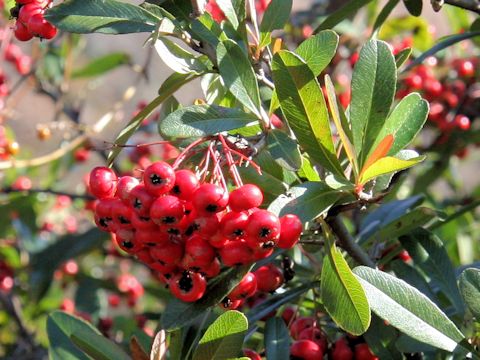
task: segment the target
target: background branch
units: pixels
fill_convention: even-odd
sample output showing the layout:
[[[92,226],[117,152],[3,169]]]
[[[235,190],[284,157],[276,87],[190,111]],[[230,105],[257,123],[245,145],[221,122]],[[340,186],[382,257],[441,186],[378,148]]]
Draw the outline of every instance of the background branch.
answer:
[[[477,13],[480,14],[480,0],[445,0],[445,3],[454,6],[459,7],[463,9],[469,10]]]

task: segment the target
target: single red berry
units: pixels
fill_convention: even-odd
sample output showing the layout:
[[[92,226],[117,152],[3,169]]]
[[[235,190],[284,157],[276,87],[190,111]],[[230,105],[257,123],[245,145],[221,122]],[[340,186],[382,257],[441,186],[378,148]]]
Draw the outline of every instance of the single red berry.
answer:
[[[153,163],[145,169],[143,176],[145,187],[149,193],[155,196],[163,195],[169,192],[174,187],[175,183],[175,172],[171,166],[163,161],[158,161]]]
[[[15,27],[14,34],[16,38],[20,41],[27,41],[33,38],[33,36],[29,31],[25,25],[18,21],[17,20]]]
[[[297,340],[291,345],[290,350],[290,355],[296,359],[309,360],[318,360],[323,358],[323,352],[320,346],[316,343],[310,340]]]
[[[416,74],[412,74],[405,78],[405,82],[407,86],[413,89],[418,90],[422,88],[423,84],[423,79],[420,75]]]
[[[299,340],[311,340],[318,344],[324,353],[327,349],[328,345],[326,337],[319,328],[311,327],[306,329],[305,329],[299,334],[298,339]]]
[[[19,191],[26,191],[31,189],[32,187],[32,183],[31,179],[26,176],[20,176],[14,181],[15,182],[11,185],[12,189]]]
[[[160,233],[157,228],[153,229],[136,229],[135,236],[135,241],[145,247],[152,247],[157,246],[161,247],[161,246],[169,241],[169,236],[166,234]]]
[[[51,39],[55,37],[57,33],[57,28],[44,19],[43,13],[39,13],[34,15],[30,17],[26,25],[29,31],[36,36],[47,40]]]
[[[220,230],[223,236],[231,240],[233,240],[244,237],[246,228],[248,223],[249,215],[245,212],[239,212],[231,211],[223,216],[220,222]]]
[[[38,4],[34,3],[28,3],[30,4],[26,4],[20,8],[17,20],[19,22],[26,26],[28,28],[28,23],[31,17],[38,14],[42,15],[43,11],[43,10]],[[31,33],[30,29],[27,30]]]
[[[475,73],[475,68],[474,63],[468,60],[461,60],[457,66],[457,71],[460,77],[472,77]]]
[[[296,314],[296,309],[290,306],[284,309],[281,316],[287,326],[289,326],[291,322],[292,323],[295,318]]]
[[[114,235],[114,239],[117,245],[124,251],[130,254],[134,254],[143,248],[143,246],[135,241],[134,235],[135,235],[134,231],[125,229],[116,229]]]
[[[184,246],[176,241],[168,241],[150,249],[150,254],[154,260],[159,262],[160,264],[167,265],[174,265],[179,264],[184,254]]]
[[[119,198],[123,201],[127,203],[129,199],[129,195],[132,189],[139,184],[139,180],[131,176],[123,176],[119,178],[118,179],[115,196]]]
[[[301,332],[308,328],[314,327],[315,323],[315,319],[312,317],[300,317],[296,319],[295,319],[291,325],[290,328],[290,334],[293,339],[297,339]]]
[[[32,60],[30,56],[26,55],[22,55],[15,60],[15,64],[17,71],[20,75],[24,75],[28,74],[31,70],[32,64]]]
[[[260,355],[255,351],[251,349],[245,348],[247,349],[243,349],[243,353],[245,357],[249,358],[251,360],[262,360]]]
[[[155,200],[155,197],[150,194],[146,189],[145,184],[139,184],[130,191],[129,198],[129,202],[135,212],[137,212],[140,216],[149,217],[149,214],[151,206]]]
[[[276,215],[272,213],[267,210],[258,210],[250,215],[248,219],[248,224],[246,229],[246,233],[249,238],[258,243],[264,244],[266,248],[266,246],[273,247],[278,240],[280,233],[280,221]]]
[[[195,233],[208,238],[216,234],[220,227],[220,222],[216,214],[198,217],[195,211],[188,215],[186,228],[185,235],[189,236]]]
[[[188,239],[185,244],[185,253],[190,256],[194,262],[193,266],[203,266],[210,265],[214,259],[216,254],[215,249],[211,246],[207,240],[198,235],[194,235]]]
[[[115,229],[131,229],[133,228],[131,220],[134,212],[133,212],[132,208],[124,203],[120,199],[114,198],[117,200],[114,205],[112,209],[112,217]]]
[[[199,215],[212,215],[219,212],[223,211],[226,207],[229,199],[228,192],[221,187],[214,184],[203,184],[196,189],[192,197],[192,202],[195,209]]]
[[[232,290],[228,296],[232,300],[245,299],[250,297],[254,295],[257,289],[257,280],[254,273],[248,272],[242,279],[238,285]]]
[[[214,260],[210,263],[208,267],[201,269],[200,270],[200,271],[205,277],[210,278],[216,277],[220,272],[221,270],[221,264],[219,259],[218,258],[214,258]]]
[[[281,230],[279,239],[278,243],[278,247],[284,249],[291,249],[299,241],[300,237],[303,227],[301,220],[295,215],[291,214],[287,214],[280,218]]]
[[[169,226],[177,224],[181,221],[184,216],[184,208],[183,204],[181,200],[175,196],[169,195],[164,195],[166,196],[159,197],[154,201],[150,208],[150,217],[153,222],[160,226]]]
[[[113,170],[106,167],[96,167],[90,172],[89,183],[89,189],[91,194],[96,197],[100,199],[112,197],[115,194],[117,177]]]
[[[355,347],[355,360],[378,360],[378,356],[377,358],[371,351],[367,343],[363,343],[361,344],[357,344]]]
[[[199,300],[204,295],[206,288],[207,283],[202,274],[186,271],[176,275],[171,279],[169,283],[170,289],[173,295],[179,299],[186,302],[193,302]]]
[[[253,184],[246,184],[234,190],[230,193],[229,200],[229,207],[234,211],[238,212],[251,209],[257,207],[261,205],[263,201],[263,194],[259,187]]]
[[[257,279],[257,286],[259,291],[268,292],[273,292],[280,287],[284,283],[284,279],[282,271],[279,268],[272,264],[270,264],[259,267],[254,273]]]
[[[349,346],[345,338],[339,338],[335,343],[332,352],[332,359],[335,360],[353,360],[353,352]]]
[[[461,129],[462,130],[468,130],[470,127],[470,120],[467,116],[460,114],[459,114],[455,117],[454,121],[457,127]]]
[[[136,212],[132,211],[131,218],[132,227],[137,230],[153,230],[157,231],[158,230],[158,226],[153,222],[149,216],[141,216]]]
[[[224,265],[231,267],[232,266],[250,264],[253,260],[253,256],[252,251],[249,247],[245,242],[236,240],[237,241],[228,241],[219,251],[221,259]]]
[[[108,297],[108,302],[111,307],[115,308],[119,306],[120,304],[121,299],[119,295],[115,294],[110,294]]]
[[[175,183],[171,191],[173,195],[178,197],[183,200],[191,200],[193,194],[198,187],[199,183],[197,176],[190,170],[183,169],[175,172]]]

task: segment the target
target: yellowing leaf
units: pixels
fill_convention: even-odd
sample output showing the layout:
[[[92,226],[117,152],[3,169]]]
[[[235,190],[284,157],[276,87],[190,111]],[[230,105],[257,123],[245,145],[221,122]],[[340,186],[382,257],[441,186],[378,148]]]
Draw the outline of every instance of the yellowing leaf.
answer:
[[[420,156],[406,160],[401,159],[393,157],[388,156],[382,158],[378,160],[366,169],[361,176],[359,180],[359,184],[364,184],[369,181],[381,175],[399,171],[408,168],[417,164],[421,162],[425,159],[425,156]]]
[[[360,174],[360,178],[361,178],[364,172],[374,163],[387,155],[392,146],[394,141],[394,137],[392,134],[388,134],[388,135],[384,137],[372,153],[367,159],[364,165]]]

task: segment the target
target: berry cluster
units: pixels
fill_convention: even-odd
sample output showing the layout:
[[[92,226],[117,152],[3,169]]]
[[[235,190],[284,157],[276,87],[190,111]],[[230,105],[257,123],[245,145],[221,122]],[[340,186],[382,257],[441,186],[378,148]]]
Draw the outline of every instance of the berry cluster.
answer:
[[[38,37],[44,39],[51,39],[55,37],[57,32],[57,28],[45,20],[44,15],[45,10],[51,5],[52,0],[16,0],[16,6],[11,9],[11,13],[14,18],[16,18],[16,23],[14,31],[14,34],[17,39],[21,41],[28,41],[34,37]]]
[[[289,214],[279,218],[271,212],[259,208],[263,201],[262,191],[254,184],[240,185],[229,193],[225,186],[200,181],[192,171],[184,169],[176,170],[166,162],[158,161],[153,163],[144,170],[142,181],[130,176],[117,177],[111,169],[99,166],[91,171],[89,181],[90,192],[99,199],[95,209],[95,222],[101,230],[113,233],[119,247],[148,265],[162,282],[167,283],[173,295],[184,301],[191,302],[199,300],[205,293],[208,279],[220,274],[222,264],[227,267],[250,264],[273,253],[275,247],[287,249],[292,247],[298,242],[303,225],[297,216]],[[231,294],[231,300],[250,297],[242,289],[238,297]]]

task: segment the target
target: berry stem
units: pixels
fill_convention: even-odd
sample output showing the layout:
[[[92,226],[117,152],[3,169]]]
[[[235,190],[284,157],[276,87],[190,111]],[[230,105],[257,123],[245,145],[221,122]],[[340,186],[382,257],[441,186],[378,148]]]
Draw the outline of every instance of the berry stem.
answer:
[[[220,142],[221,140],[223,152],[226,158],[230,173],[233,179],[236,186],[239,187],[243,185],[242,179],[241,178],[235,165],[230,149],[226,143],[222,135],[220,134],[219,136]]]

